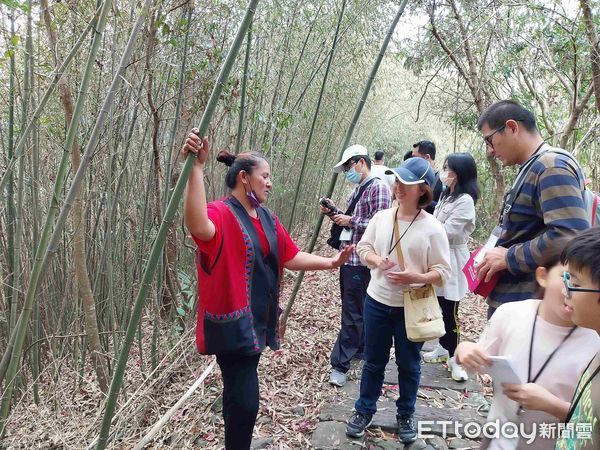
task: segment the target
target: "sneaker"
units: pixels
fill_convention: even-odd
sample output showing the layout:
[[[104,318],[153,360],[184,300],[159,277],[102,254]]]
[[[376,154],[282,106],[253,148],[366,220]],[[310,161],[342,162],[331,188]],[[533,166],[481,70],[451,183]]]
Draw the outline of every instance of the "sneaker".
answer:
[[[346,384],[347,379],[346,378],[346,374],[345,374],[341,372],[336,369],[332,369],[329,380],[329,383],[335,386],[342,387]]]
[[[448,360],[448,370],[451,371],[451,376],[453,380],[458,381],[467,381],[469,378],[467,373],[465,369],[460,365],[455,362],[454,357],[453,357]]]
[[[347,436],[355,438],[359,438],[363,436],[365,432],[365,429],[371,425],[373,416],[372,414],[363,414],[358,412],[354,412],[351,418],[347,421],[346,432]]]
[[[436,348],[429,352],[423,353],[423,358],[424,362],[432,363],[437,362],[446,362],[449,358],[449,352],[444,348],[438,344]]]
[[[417,432],[415,427],[413,415],[397,415],[398,432],[399,440],[404,444],[409,444],[415,442],[417,439]]]

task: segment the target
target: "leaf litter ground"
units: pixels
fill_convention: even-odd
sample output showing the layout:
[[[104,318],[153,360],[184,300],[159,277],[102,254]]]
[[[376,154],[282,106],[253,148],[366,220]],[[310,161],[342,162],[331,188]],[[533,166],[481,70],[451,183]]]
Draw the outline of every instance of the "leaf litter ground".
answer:
[[[259,367],[261,400],[254,436],[256,445],[262,448],[283,449],[310,448],[310,435],[316,427],[321,409],[325,403],[336,401],[342,393],[328,384],[330,351],[336,338],[340,320],[340,304],[338,271],[307,272],[290,318],[282,347],[278,352],[264,351]],[[40,380],[41,405],[34,405],[30,389],[24,392],[11,417],[5,442],[10,449],[84,449],[96,438],[102,418],[101,409],[103,394],[98,390],[94,374],[87,365],[82,377],[75,357],[67,354],[63,359],[50,361]],[[154,376],[149,377],[149,352],[152,324],[147,318],[142,325],[145,337],[142,346],[145,358],[142,364],[138,346],[133,346],[126,377],[126,393],[122,393],[117,411],[123,408],[112,428],[110,448],[131,449],[154,424],[181,396],[210,363],[211,357],[199,355],[195,350],[193,320],[185,334],[175,338],[166,332],[161,341],[165,350],[161,355],[162,361]],[[146,448],[167,449],[194,448],[223,449],[223,430],[220,374],[217,366],[204,383],[178,412],[174,414]],[[469,297],[461,303],[460,313],[464,339],[476,340],[485,323],[486,305],[479,299]],[[449,400],[429,391],[420,391],[420,397],[435,406],[461,407],[461,398]],[[294,282],[293,276],[286,274],[281,304],[287,301]],[[394,439],[391,435],[375,430],[376,437]]]

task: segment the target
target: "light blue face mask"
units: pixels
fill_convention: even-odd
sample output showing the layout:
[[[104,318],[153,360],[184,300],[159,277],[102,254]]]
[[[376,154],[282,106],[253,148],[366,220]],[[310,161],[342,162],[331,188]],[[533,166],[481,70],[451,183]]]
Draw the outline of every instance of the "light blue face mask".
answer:
[[[344,173],[347,180],[351,183],[355,184],[359,184],[361,180],[361,174],[355,171],[354,167]]]

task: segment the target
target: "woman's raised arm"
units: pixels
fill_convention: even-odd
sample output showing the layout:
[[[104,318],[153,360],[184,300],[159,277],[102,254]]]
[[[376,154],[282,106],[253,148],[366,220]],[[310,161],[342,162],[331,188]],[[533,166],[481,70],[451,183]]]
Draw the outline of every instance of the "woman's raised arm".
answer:
[[[195,154],[196,161],[188,179],[184,196],[184,221],[186,226],[192,235],[203,241],[209,241],[215,234],[215,227],[208,217],[206,195],[204,183],[204,166],[210,152],[210,148],[207,137],[201,138],[197,135],[198,129],[193,128],[190,133],[181,151],[186,158],[190,152]]]

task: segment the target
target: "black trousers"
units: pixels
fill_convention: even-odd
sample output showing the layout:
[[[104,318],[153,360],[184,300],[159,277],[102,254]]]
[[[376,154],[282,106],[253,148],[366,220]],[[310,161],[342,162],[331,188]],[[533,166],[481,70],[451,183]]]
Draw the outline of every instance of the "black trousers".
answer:
[[[250,356],[236,355],[217,355],[217,362],[221,369],[223,380],[223,415],[225,427],[225,450],[249,450],[251,445],[253,431],[259,407],[259,386],[257,370],[260,354]]]
[[[453,356],[460,339],[460,328],[458,320],[458,310],[459,302],[448,300],[441,296],[438,296],[439,303],[442,310],[443,318],[446,331],[446,334],[439,339],[440,345],[448,351],[451,357]]]
[[[335,344],[332,351],[330,361],[331,359],[331,367],[345,374],[349,370],[351,360],[355,357],[362,357],[364,343],[363,332],[364,327],[363,322],[363,308],[366,295],[366,291],[370,280],[370,270],[364,266],[353,266],[345,265],[340,268],[340,284],[342,308],[341,321],[341,327]]]

